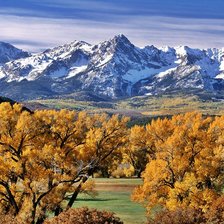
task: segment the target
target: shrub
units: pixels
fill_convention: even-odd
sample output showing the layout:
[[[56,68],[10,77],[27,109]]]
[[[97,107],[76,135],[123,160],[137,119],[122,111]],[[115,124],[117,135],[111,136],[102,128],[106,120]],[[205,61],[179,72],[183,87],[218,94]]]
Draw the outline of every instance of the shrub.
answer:
[[[176,210],[172,211],[166,210],[161,212],[156,215],[154,219],[150,220],[149,220],[148,224],[201,224],[205,223],[205,219],[202,212],[199,210],[198,210],[191,208],[184,209],[182,208],[177,208]]]
[[[124,166],[119,167],[111,173],[111,176],[115,178],[118,178],[131,177],[134,175],[134,169],[133,167],[129,165],[130,166],[125,165],[127,166],[122,165]]]
[[[71,209],[70,209],[64,212],[63,212],[58,216],[44,222],[44,224],[92,224],[123,224],[123,222],[119,220],[121,219],[119,218],[114,216],[114,213],[106,211],[101,211],[94,209],[90,209],[86,207],[81,208]]]
[[[122,178],[126,177],[124,170],[125,169],[119,168],[118,168],[112,172],[111,175],[112,177],[117,178]]]

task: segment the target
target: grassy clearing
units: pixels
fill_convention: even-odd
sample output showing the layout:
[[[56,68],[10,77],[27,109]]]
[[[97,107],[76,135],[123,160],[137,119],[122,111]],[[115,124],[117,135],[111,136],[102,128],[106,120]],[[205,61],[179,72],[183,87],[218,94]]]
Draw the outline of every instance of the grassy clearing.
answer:
[[[39,100],[29,101],[27,105],[28,106],[36,103],[42,105],[46,106],[49,108],[61,109],[63,108],[79,110],[84,110],[88,112],[95,113],[100,113],[105,112],[113,114],[117,113],[132,117],[143,117],[152,116],[171,115],[179,113],[183,113],[193,111],[198,111],[204,114],[217,115],[223,114],[224,110],[224,105],[223,103],[224,99],[217,100],[212,98],[211,96],[205,97],[207,96],[200,97],[196,95],[175,94],[171,95],[149,96],[139,96],[121,100],[113,101],[109,103],[98,103],[89,101],[77,101],[73,99],[55,99]]]
[[[142,115],[151,116],[171,115],[181,113],[191,112],[194,111],[198,111],[204,114],[217,115],[223,114],[224,108],[223,100],[216,100],[208,97],[208,98],[203,99],[196,95],[191,95],[178,94],[174,95],[165,95],[157,96],[139,97],[135,97],[118,102],[116,107],[118,110],[121,108],[129,110],[134,109],[142,113]]]
[[[98,196],[92,198],[87,195],[80,195],[75,203],[74,207],[78,207],[87,206],[91,208],[96,208],[100,210],[106,210],[111,211],[116,213],[116,215],[120,217],[125,224],[141,224],[146,222],[145,213],[145,209],[140,205],[131,201],[130,198],[131,193],[135,187],[141,184],[141,179],[116,179],[96,178],[96,188],[98,192]]]

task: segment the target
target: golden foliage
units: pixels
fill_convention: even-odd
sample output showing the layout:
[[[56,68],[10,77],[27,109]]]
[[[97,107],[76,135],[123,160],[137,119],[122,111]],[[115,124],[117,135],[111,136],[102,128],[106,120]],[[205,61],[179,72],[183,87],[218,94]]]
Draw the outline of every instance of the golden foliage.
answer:
[[[207,223],[218,224],[223,223],[224,221],[224,196],[219,197],[218,199],[214,201],[207,212],[205,214],[205,218],[206,216]]]
[[[33,223],[45,218],[47,212],[54,212],[56,213],[65,207],[71,207],[79,192],[89,190],[93,192],[93,184],[87,184],[88,177],[91,176],[96,169],[107,161],[107,163],[118,153],[125,143],[127,138],[126,126],[127,118],[120,119],[116,116],[109,117],[105,114],[101,115],[89,115],[83,112],[78,113],[73,111],[63,110],[58,111],[50,110],[35,111],[34,113],[23,111],[20,105],[16,104],[12,106],[6,102],[0,105],[0,169],[0,210],[6,213],[10,213],[27,223]],[[67,192],[73,193],[67,204]]]
[[[224,175],[223,171],[224,167],[223,161],[224,157],[223,139],[224,135],[224,116],[213,119],[209,118],[204,118],[201,114],[195,113],[185,113],[187,114],[174,116],[169,120],[167,119],[154,121],[150,124],[146,126],[147,137],[154,149],[154,154],[148,163],[142,176],[144,180],[144,184],[136,189],[132,196],[133,200],[146,204],[149,214],[154,206],[160,205],[165,207],[170,210],[174,210],[178,207],[183,208],[191,207],[196,209],[200,209],[204,212],[207,212],[213,201],[217,199],[221,193],[224,182]]]
[[[104,224],[108,223],[113,224],[123,224],[123,223],[118,217],[114,216],[114,213],[106,211],[101,211],[94,209],[89,209],[86,207],[83,208],[71,209],[62,213],[58,216],[44,222],[46,224],[94,224]]]
[[[204,217],[202,212],[198,210],[191,208],[187,208],[185,209],[181,208],[177,208],[173,211],[165,210],[158,213],[154,218],[155,219],[150,219],[148,222],[148,224],[205,224],[207,223],[205,218]]]

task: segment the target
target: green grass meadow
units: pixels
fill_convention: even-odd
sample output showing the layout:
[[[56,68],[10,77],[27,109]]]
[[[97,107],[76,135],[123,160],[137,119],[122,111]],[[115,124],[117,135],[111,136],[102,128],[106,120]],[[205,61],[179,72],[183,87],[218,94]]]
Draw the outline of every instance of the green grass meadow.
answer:
[[[139,179],[125,179],[99,178],[95,178],[96,185],[96,189],[98,194],[94,199],[90,196],[81,194],[75,203],[74,207],[80,207],[87,206],[91,208],[95,208],[101,210],[107,210],[116,213],[116,216],[120,217],[122,221],[126,224],[141,224],[146,222],[145,213],[145,209],[139,204],[132,202],[130,198],[131,193],[136,186],[140,185],[142,181]]]

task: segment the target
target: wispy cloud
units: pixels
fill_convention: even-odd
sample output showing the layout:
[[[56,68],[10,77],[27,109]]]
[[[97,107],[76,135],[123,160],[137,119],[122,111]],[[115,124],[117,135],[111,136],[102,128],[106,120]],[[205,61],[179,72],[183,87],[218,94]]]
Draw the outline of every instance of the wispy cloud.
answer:
[[[45,6],[54,8],[67,9],[76,9],[80,10],[97,11],[105,11],[103,10],[110,11],[127,12],[129,11],[129,7],[121,7],[119,4],[119,7],[116,3],[116,1],[111,1],[112,2],[100,0],[96,1],[90,0],[62,0],[64,1],[58,0],[44,0],[46,1],[31,0],[35,3],[41,6]]]
[[[13,7],[5,3],[4,7],[0,7],[0,40],[10,42],[23,49],[34,51],[39,51],[45,48],[51,47],[76,40],[84,40],[94,44],[110,38],[119,33],[125,34],[132,42],[141,47],[152,44],[158,46],[171,45],[169,46],[184,45],[201,48],[216,47],[224,47],[224,20],[216,6],[211,6],[210,11],[200,13],[196,11],[200,5],[195,2],[195,9],[191,11],[192,6],[189,2],[183,1],[171,1],[176,3],[174,9],[169,6],[168,1],[159,0],[165,4],[160,7],[158,1],[150,0],[138,0],[142,3],[139,7],[136,0],[132,0],[129,4],[116,0],[112,1],[94,0],[59,0],[45,0],[41,1],[33,0],[29,0],[30,6],[25,4],[28,0],[21,0],[25,6],[17,4]],[[208,2],[208,0],[199,0],[196,2]],[[149,2],[153,3],[151,8],[145,6],[149,6]],[[217,18],[211,15],[217,13]],[[204,3],[202,8],[208,7]],[[13,0],[8,0],[8,3],[13,2]],[[221,4],[221,0],[215,0],[218,2]],[[181,8],[180,13],[177,9]]]

